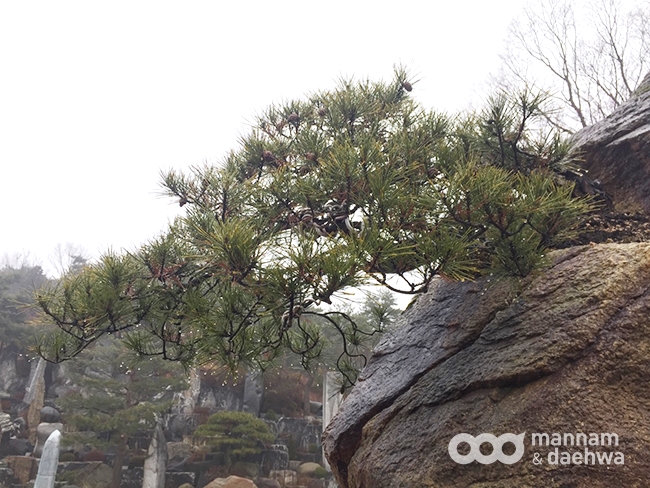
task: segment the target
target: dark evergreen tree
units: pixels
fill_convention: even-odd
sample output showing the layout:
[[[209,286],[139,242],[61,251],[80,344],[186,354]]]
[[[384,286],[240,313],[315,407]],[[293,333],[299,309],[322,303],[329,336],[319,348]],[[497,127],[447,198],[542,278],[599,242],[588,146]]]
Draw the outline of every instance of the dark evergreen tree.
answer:
[[[222,411],[211,415],[206,423],[198,427],[195,432],[195,436],[206,437],[208,444],[224,454],[224,464],[229,467],[237,460],[243,460],[249,455],[258,454],[264,449],[265,445],[272,443],[275,437],[266,423],[262,420],[246,412]]]

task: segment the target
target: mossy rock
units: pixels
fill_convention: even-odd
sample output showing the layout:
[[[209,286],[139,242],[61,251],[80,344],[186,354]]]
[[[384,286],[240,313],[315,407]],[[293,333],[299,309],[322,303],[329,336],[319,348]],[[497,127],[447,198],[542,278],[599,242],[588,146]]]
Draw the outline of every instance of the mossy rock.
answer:
[[[319,468],[324,469],[320,464],[313,462],[307,462],[300,465],[298,469],[298,474],[314,477],[321,477],[316,475],[316,471],[320,473]]]

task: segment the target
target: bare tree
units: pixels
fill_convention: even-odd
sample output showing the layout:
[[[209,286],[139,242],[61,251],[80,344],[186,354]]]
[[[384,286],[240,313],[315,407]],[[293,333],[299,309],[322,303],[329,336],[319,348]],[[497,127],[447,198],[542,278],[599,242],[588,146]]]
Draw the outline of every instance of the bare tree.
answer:
[[[17,269],[28,268],[37,266],[41,265],[30,255],[29,251],[22,251],[24,252],[10,254],[6,253],[0,257],[0,270],[9,269]]]
[[[57,274],[61,276],[67,273],[77,273],[89,262],[89,255],[87,252],[82,246],[73,244],[68,242],[64,246],[60,243],[56,245],[52,253],[49,257],[50,264],[53,266]]]
[[[549,92],[556,103],[555,110],[548,111],[548,120],[557,127],[567,132],[590,125],[606,116],[630,96],[645,74],[650,62],[650,2],[635,2],[634,7],[617,0],[596,0],[580,5],[567,0],[543,0],[527,4],[522,13],[511,25],[507,40],[507,48],[502,56],[504,72],[499,83],[506,88],[522,84]]]

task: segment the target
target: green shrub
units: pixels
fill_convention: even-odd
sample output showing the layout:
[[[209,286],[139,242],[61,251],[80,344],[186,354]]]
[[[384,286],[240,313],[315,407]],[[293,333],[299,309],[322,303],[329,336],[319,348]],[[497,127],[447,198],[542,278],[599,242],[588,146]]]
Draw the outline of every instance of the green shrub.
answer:
[[[244,459],[246,455],[259,454],[262,450],[262,446],[271,443],[275,437],[266,423],[262,420],[248,413],[229,411],[222,411],[214,414],[209,417],[206,423],[198,427],[195,432],[195,436],[205,437],[208,444],[218,451],[224,453],[225,463],[228,467],[233,461]]]
[[[329,476],[329,472],[323,467],[319,466],[314,470],[313,475],[316,478],[321,479],[326,478]]]
[[[72,462],[76,460],[76,455],[72,452],[61,452],[59,458],[59,462]]]

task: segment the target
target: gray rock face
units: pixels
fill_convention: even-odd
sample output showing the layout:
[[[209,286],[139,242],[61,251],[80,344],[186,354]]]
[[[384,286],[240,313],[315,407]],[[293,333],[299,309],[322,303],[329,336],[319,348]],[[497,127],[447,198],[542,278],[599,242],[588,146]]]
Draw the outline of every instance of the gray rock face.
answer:
[[[546,271],[520,282],[506,280],[491,282],[486,278],[470,284],[439,281],[402,316],[403,326],[379,345],[360,379],[325,432],[323,447],[341,487],[392,488],[479,486],[483,487],[564,486],[608,487],[623,484],[642,487],[650,477],[650,381],[650,243],[586,245],[552,253],[553,262]],[[531,446],[531,433],[617,433],[620,444],[615,448],[624,455],[625,465],[595,466],[551,464],[547,457],[552,447]],[[523,459],[515,464],[456,464],[447,452],[451,438],[461,433],[521,434],[525,435]],[[534,464],[535,453],[541,454],[542,464]]]
[[[650,212],[650,72],[630,99],[605,119],[576,133],[572,141],[573,151],[579,158],[584,158],[584,166],[588,171],[589,179],[601,181],[603,190],[611,196],[616,210],[622,212]]]
[[[58,467],[62,473],[67,473],[67,477],[74,477],[74,484],[81,487],[108,488],[111,486],[112,474],[112,468],[101,462],[86,462],[82,463],[63,463]],[[73,472],[75,476],[71,476]]]
[[[214,385],[201,380],[200,387],[200,391],[195,405],[213,411],[242,411],[243,407],[244,386],[242,381],[236,385]]]
[[[243,404],[242,410],[255,416],[259,416],[263,392],[264,391],[263,376],[261,372],[248,372],[245,377]]]
[[[28,362],[27,358],[20,349],[16,346],[9,345],[0,352],[0,394],[6,397],[18,392],[24,392],[29,385],[30,375],[37,366],[38,361]]]
[[[266,449],[262,451],[262,472],[267,474],[271,471],[284,470],[289,467],[289,455],[287,447],[284,445],[273,445],[271,449]]]
[[[0,466],[0,486],[5,486],[9,487],[20,484],[20,482],[14,475],[13,471],[9,468],[5,466]]]
[[[277,422],[277,429],[276,436],[281,437],[290,436],[298,449],[304,451],[308,451],[311,443],[311,445],[319,445],[322,432],[322,419],[318,417],[297,418],[287,417],[282,417]]]

